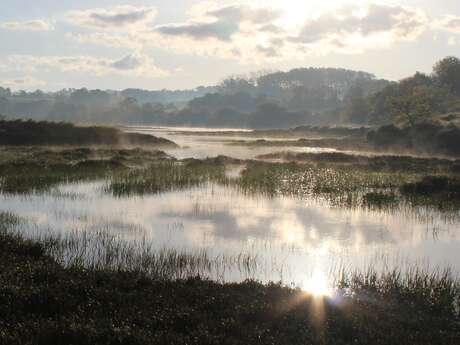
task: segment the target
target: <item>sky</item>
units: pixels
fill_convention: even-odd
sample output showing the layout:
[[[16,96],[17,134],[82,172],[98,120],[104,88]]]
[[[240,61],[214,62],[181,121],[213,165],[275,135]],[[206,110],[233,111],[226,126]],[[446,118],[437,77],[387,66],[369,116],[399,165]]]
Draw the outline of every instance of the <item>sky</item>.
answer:
[[[226,0],[213,1],[193,0],[141,0],[137,1],[97,0],[64,1],[60,0],[0,0],[0,86],[28,90],[57,90],[65,88],[114,89],[136,88],[149,89],[183,89],[216,84],[231,75],[249,75],[256,72],[286,70],[302,67],[337,67],[370,72],[381,78],[399,80],[418,71],[430,73],[434,63],[446,56],[460,56],[460,0],[365,0],[361,1],[339,0],[304,1],[292,0],[258,0],[248,1]]]

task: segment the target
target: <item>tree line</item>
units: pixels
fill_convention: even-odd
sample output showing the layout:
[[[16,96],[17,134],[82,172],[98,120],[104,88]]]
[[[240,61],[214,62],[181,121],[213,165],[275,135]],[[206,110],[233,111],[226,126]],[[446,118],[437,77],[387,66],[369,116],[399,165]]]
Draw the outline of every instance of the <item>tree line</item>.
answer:
[[[302,125],[349,124],[383,125],[396,122],[414,124],[419,120],[433,115],[460,111],[460,60],[455,57],[448,57],[435,64],[431,75],[420,73],[397,82],[382,80],[369,73],[342,69],[326,68],[302,68],[284,72],[261,73],[249,76],[233,76],[212,87],[201,87],[194,90],[173,91],[169,90],[153,91],[129,89],[123,91],[97,90],[64,90],[54,93],[48,93],[38,90],[34,92],[15,92],[0,87],[0,114],[6,114],[12,117],[30,118],[40,120],[66,121],[83,123],[210,126],[215,127],[282,128]]]

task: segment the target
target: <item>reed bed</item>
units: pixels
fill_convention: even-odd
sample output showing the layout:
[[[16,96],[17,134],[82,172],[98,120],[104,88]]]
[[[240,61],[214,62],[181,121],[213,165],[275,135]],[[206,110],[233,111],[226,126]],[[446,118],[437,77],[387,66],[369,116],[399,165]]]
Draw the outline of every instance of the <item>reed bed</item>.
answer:
[[[57,263],[66,268],[70,268],[100,271],[134,272],[157,279],[166,280],[184,279],[194,277],[220,278],[224,279],[225,273],[236,269],[242,276],[249,277],[254,276],[258,267],[257,256],[250,253],[239,253],[234,255],[212,254],[207,249],[195,250],[183,250],[171,248],[154,248],[153,244],[144,238],[133,240],[128,240],[107,231],[75,231],[64,234],[55,232],[51,229],[45,232],[29,233],[25,234],[21,232],[21,227],[27,222],[9,213],[0,213],[0,232],[11,235],[17,238],[24,238],[37,243],[42,247],[45,254],[53,258]]]
[[[211,182],[224,182],[226,179],[225,170],[225,166],[221,164],[213,164],[199,161],[179,162],[170,162],[166,161],[153,164],[147,168],[130,171],[128,173],[115,175],[108,181],[105,191],[111,193],[117,197],[134,195],[153,194],[189,188],[199,186]]]
[[[258,256],[249,252],[232,255],[213,255],[204,249],[195,251],[166,248],[156,249],[144,239],[137,241],[129,241],[104,231],[100,232],[90,232],[86,231],[63,234],[48,233],[28,234],[26,240],[20,230],[25,221],[12,214],[0,212],[0,239],[9,237],[29,244],[33,250],[40,248],[44,255],[50,256],[60,265],[65,268],[95,271],[120,272],[130,272],[161,280],[174,280],[198,277],[226,281],[225,272],[238,271],[242,277],[253,278],[257,276],[258,270],[268,269],[260,263]],[[328,272],[329,284],[335,295],[343,298],[362,299],[384,299],[389,302],[403,299],[428,308],[437,308],[439,312],[457,315],[460,311],[460,281],[458,275],[447,268],[432,268],[421,264],[401,263],[396,267],[386,264],[377,270],[373,263],[360,269],[349,270],[339,265]],[[284,272],[279,272],[281,277]],[[307,269],[309,263],[305,263]]]

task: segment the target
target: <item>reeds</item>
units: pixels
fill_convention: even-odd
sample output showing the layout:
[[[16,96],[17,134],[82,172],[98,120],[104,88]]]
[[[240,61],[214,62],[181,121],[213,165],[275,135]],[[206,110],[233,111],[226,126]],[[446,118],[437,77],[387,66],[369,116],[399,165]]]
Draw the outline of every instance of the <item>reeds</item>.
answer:
[[[220,164],[214,164],[197,161],[183,162],[174,162],[166,161],[153,164],[146,169],[133,170],[127,173],[114,175],[108,181],[105,191],[111,193],[116,197],[135,195],[153,194],[189,188],[199,186],[211,182],[222,183],[227,179],[225,175],[225,166]]]

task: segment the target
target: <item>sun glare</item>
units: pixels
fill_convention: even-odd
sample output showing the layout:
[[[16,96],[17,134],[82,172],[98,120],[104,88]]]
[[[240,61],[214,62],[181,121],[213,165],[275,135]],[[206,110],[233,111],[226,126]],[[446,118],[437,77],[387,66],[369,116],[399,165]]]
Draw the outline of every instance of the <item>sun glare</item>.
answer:
[[[316,268],[311,275],[303,281],[302,286],[302,290],[311,294],[318,297],[328,297],[332,296],[332,290],[330,286],[329,287],[329,282],[324,272]]]

